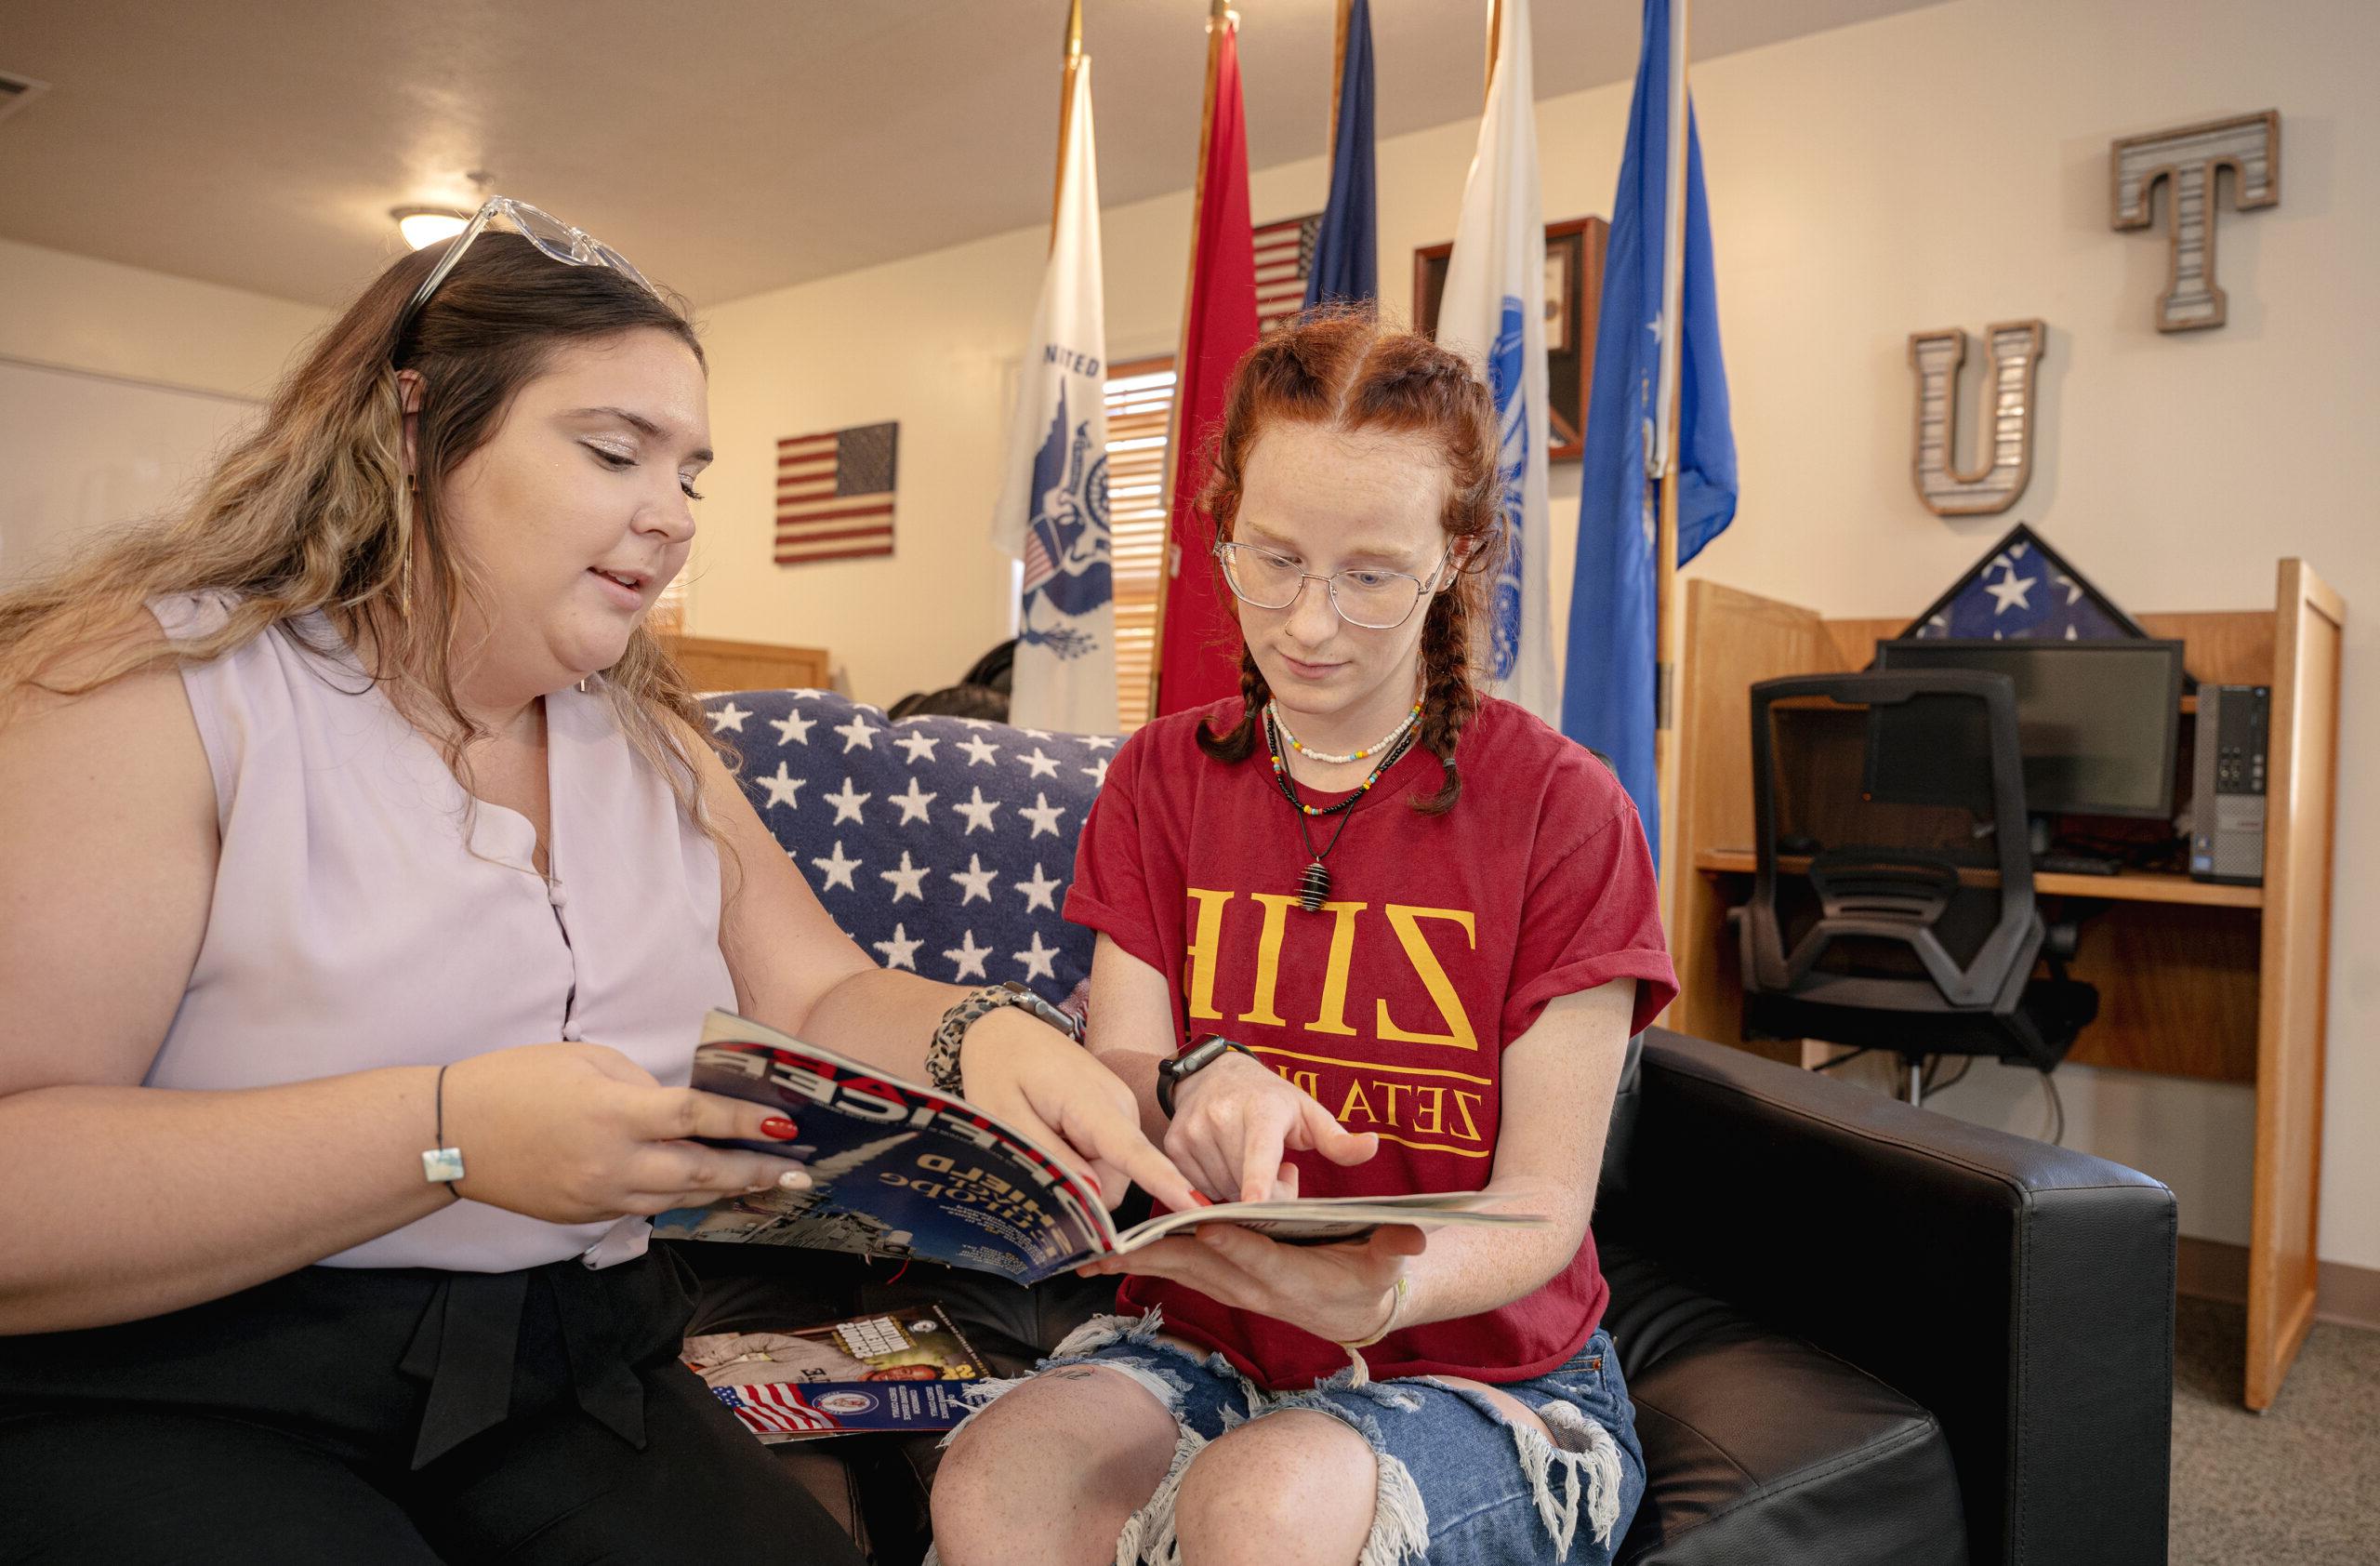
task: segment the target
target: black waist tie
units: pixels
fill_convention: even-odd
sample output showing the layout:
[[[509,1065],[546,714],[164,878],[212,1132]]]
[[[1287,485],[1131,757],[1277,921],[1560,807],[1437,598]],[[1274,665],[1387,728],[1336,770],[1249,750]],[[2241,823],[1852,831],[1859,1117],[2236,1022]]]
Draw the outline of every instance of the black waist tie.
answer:
[[[677,1352],[692,1305],[682,1267],[666,1249],[599,1271],[572,1259],[501,1274],[315,1267],[218,1300],[144,1320],[64,1333],[0,1338],[0,1415],[13,1409],[95,1402],[134,1402],[216,1412],[298,1430],[356,1457],[403,1463],[416,1470],[514,1416],[572,1398],[587,1414],[639,1451],[646,1444],[645,1394],[636,1372]]]

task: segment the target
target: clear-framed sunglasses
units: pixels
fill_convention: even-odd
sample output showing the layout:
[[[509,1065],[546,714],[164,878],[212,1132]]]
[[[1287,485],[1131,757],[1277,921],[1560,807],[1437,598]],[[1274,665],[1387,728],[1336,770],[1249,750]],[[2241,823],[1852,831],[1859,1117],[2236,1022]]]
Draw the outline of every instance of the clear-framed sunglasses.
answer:
[[[498,219],[507,222],[548,258],[566,265],[603,267],[615,271],[658,297],[658,290],[623,256],[600,241],[532,205],[501,195],[489,198],[453,240],[406,306],[397,325],[400,337],[475,241]]]
[[[1370,567],[1344,569],[1326,577],[1304,572],[1295,561],[1255,544],[1221,540],[1213,547],[1228,586],[1238,599],[1261,609],[1280,610],[1293,605],[1307,580],[1322,581],[1334,611],[1349,624],[1365,629],[1393,629],[1407,622],[1451,556],[1451,545],[1427,577]]]

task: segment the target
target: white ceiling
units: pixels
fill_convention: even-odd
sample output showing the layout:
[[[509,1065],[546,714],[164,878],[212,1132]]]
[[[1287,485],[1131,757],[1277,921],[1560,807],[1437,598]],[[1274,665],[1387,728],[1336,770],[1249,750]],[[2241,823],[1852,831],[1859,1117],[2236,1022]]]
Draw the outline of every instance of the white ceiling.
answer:
[[[588,229],[704,306],[1047,220],[1064,0],[0,0],[0,68],[52,86],[0,126],[0,236],[305,301],[337,303],[400,247],[387,210],[404,202],[475,205],[467,170]],[[1103,198],[1114,206],[1187,187],[1193,168],[1204,59],[1204,0],[1086,0],[1085,48],[1093,57]],[[1261,169],[1325,149],[1333,0],[1238,0],[1252,164]],[[1487,0],[1373,0],[1378,135],[1388,136],[1477,113]],[[1637,0],[1539,0],[1533,8],[1537,96],[1565,94],[1633,74]],[[1709,58],[1926,5],[1934,0],[1696,0],[1695,55]]]

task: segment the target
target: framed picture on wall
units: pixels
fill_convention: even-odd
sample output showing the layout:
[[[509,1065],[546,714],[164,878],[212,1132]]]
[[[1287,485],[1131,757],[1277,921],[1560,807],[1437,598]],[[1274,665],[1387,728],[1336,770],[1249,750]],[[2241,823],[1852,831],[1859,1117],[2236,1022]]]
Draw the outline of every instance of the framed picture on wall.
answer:
[[[1555,461],[1577,460],[1581,458],[1608,224],[1601,218],[1589,217],[1547,224],[1545,292],[1550,424],[1549,458]],[[1414,253],[1413,317],[1418,330],[1434,338],[1452,246],[1448,243],[1418,248]]]

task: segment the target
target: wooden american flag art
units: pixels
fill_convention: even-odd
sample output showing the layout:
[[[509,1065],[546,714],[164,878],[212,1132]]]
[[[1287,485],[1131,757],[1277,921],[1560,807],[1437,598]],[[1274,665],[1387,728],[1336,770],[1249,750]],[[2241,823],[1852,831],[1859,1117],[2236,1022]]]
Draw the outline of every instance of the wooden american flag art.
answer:
[[[1302,310],[1322,215],[1316,213],[1257,227],[1252,232],[1260,331],[1269,331]]]
[[[887,422],[778,441],[774,562],[785,565],[892,554],[898,423]]]

